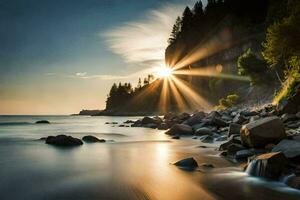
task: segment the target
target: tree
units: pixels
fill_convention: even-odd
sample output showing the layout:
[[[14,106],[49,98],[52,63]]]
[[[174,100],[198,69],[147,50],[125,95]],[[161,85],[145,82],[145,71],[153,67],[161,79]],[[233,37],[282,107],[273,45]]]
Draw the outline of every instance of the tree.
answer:
[[[184,11],[182,16],[181,25],[181,30],[182,32],[186,32],[191,28],[190,24],[191,25],[193,18],[193,14],[189,7],[187,6]]]
[[[248,49],[246,52],[241,55],[238,59],[238,70],[239,74],[244,76],[248,76],[251,78],[252,82],[252,84],[257,84],[267,82],[265,81],[269,80],[268,74],[266,74],[267,70],[268,70],[267,65],[264,60],[258,58],[251,50],[252,49]]]
[[[200,0],[201,1],[197,1],[194,6],[193,11],[196,16],[203,16],[204,14],[202,1]]]
[[[142,83],[141,78],[139,78],[137,87],[139,90],[142,86]]]
[[[170,37],[168,41],[169,44],[171,44],[175,41],[176,41],[180,33],[181,29],[181,18],[178,16],[174,25],[173,26],[173,27]]]
[[[262,53],[267,62],[273,67],[278,69],[282,71],[287,70],[291,70],[290,65],[291,59],[297,57],[300,59],[300,9],[299,11],[284,19],[280,22],[276,22],[267,29],[266,41],[262,44],[264,49]],[[298,6],[300,7],[300,2]]]

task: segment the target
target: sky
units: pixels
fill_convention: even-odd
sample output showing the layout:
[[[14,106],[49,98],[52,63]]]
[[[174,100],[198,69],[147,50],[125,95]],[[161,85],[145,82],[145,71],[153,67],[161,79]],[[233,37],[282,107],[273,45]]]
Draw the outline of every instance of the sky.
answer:
[[[0,114],[68,114],[77,113],[82,109],[105,109],[105,101],[111,86],[114,82],[122,82],[129,81],[136,85],[138,78],[147,75],[155,67],[163,63],[164,53],[169,35],[177,16],[181,14],[185,6],[192,5],[195,1],[189,0],[65,0],[0,0]]]

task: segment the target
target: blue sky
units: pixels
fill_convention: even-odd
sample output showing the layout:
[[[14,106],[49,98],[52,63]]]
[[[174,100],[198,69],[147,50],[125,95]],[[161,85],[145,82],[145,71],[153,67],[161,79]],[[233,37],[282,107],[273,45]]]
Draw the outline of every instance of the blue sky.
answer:
[[[148,67],[141,64],[146,55],[142,56],[138,53],[140,49],[145,49],[149,43],[143,43],[143,37],[148,41],[151,34],[143,33],[141,29],[152,33],[160,32],[160,38],[153,39],[153,43],[161,43],[154,45],[150,44],[151,48],[161,48],[166,45],[163,41],[172,25],[174,16],[181,13],[184,6],[193,2],[189,0],[150,0],[144,1],[136,0],[0,0],[0,114],[66,114],[78,112],[82,108],[104,108],[106,96],[113,82],[126,81],[136,81],[137,77],[131,75]],[[139,38],[140,44],[134,44],[136,34]],[[166,27],[163,34],[160,27]],[[157,21],[155,17],[162,18]],[[134,47],[142,45],[139,49]],[[165,19],[164,24],[160,23]],[[149,27],[154,27],[151,31]],[[139,59],[134,55],[139,55]]]

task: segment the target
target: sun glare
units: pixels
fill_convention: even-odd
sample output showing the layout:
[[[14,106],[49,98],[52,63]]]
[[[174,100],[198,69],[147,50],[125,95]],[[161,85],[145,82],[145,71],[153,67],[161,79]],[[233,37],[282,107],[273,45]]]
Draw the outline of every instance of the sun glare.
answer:
[[[171,76],[172,74],[172,69],[168,67],[160,67],[156,69],[156,71],[157,75],[161,78],[167,78]]]

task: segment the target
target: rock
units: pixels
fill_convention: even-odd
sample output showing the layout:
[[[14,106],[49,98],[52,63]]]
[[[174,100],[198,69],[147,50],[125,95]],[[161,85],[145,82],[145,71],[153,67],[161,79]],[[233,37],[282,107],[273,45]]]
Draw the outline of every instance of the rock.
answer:
[[[141,120],[138,120],[134,122],[131,126],[132,127],[142,127],[142,123]]]
[[[289,140],[285,139],[281,141],[272,149],[272,152],[281,152],[286,156],[284,157],[291,158],[295,158],[299,157],[300,160],[300,141],[294,140]]]
[[[227,151],[224,151],[219,154],[219,155],[223,157],[227,157]]]
[[[169,128],[168,124],[163,122],[164,123],[159,124],[157,128],[159,129],[157,130],[167,130]]]
[[[211,129],[204,127],[202,128],[198,128],[200,129],[195,130],[194,135],[199,136],[208,135],[212,135],[213,133],[211,130]]]
[[[230,144],[227,148],[227,153],[229,156],[233,156],[234,157],[238,151],[243,150],[245,150],[245,147],[239,144],[233,143],[234,144]]]
[[[46,139],[45,143],[48,144],[54,145],[57,146],[78,146],[83,144],[83,143],[80,139],[76,138],[74,138],[71,136],[62,135],[58,135],[56,136],[48,136]]]
[[[126,125],[122,124],[117,127],[126,127],[124,126]]]
[[[212,164],[206,163],[202,163],[202,165],[201,163],[199,167],[206,168],[214,168],[214,165]]]
[[[39,140],[45,141],[47,137],[41,137]]]
[[[222,142],[227,140],[229,138],[226,136],[221,136],[215,139],[217,140],[214,141],[218,142]]]
[[[201,142],[206,143],[213,143],[214,142],[214,138],[212,136],[208,135],[205,135],[200,137]]]
[[[243,112],[242,110],[240,114],[246,117],[249,117],[254,116],[259,114],[260,113],[254,110],[252,111],[247,110],[243,110]]]
[[[147,128],[151,128],[155,129],[159,126],[158,125],[154,123],[151,123],[143,125],[143,127]]]
[[[50,124],[50,122],[46,120],[39,120],[41,121],[37,121],[34,123],[39,124]]]
[[[177,124],[173,125],[168,131],[164,132],[169,135],[192,135],[193,133],[192,128],[190,126],[182,124]]]
[[[220,145],[219,150],[219,151],[223,151],[228,149],[228,147],[232,144],[241,144],[241,142],[236,135],[233,135],[229,138],[228,142],[226,142]]]
[[[240,134],[240,131],[242,127],[241,125],[234,123],[232,123],[229,125],[228,136],[229,137],[234,134]]]
[[[136,122],[132,120],[128,120],[123,123],[125,124],[130,124]]]
[[[193,115],[182,123],[186,124],[190,126],[194,126],[193,125],[201,123],[201,120],[207,115],[203,112],[198,112],[194,114]]]
[[[266,150],[271,151],[276,145],[271,143],[269,145],[268,143],[265,147]]]
[[[281,120],[285,123],[298,120],[298,117],[294,114],[285,113],[285,115],[284,113],[281,117]]]
[[[253,122],[260,119],[260,116],[256,115],[255,116],[251,116],[249,122]]]
[[[199,138],[195,136],[193,137],[191,138],[193,139],[197,139]]]
[[[145,125],[148,124],[160,124],[162,122],[160,118],[158,117],[153,118],[149,117],[145,117],[141,120],[141,124]]]
[[[292,174],[288,176],[284,182],[286,182],[284,183],[290,187],[300,190],[300,175],[298,174],[299,175],[293,174]]]
[[[198,165],[195,159],[191,157],[190,158],[186,158],[182,160],[176,162],[173,164],[179,167],[184,168],[193,169],[198,167]]]
[[[212,124],[213,124],[219,127],[224,127],[228,126],[228,123],[220,118],[216,117],[215,116],[212,120]]]
[[[90,135],[86,135],[88,136],[85,136],[81,139],[85,142],[90,143],[102,142],[106,142],[105,141],[104,139],[98,139],[97,137]]]
[[[195,131],[200,128],[202,128],[206,126],[207,122],[201,122],[201,123],[193,125],[192,127],[193,131]]]
[[[182,114],[178,115],[178,118],[183,121],[189,119],[191,117],[190,114],[186,113],[180,113]]]
[[[180,136],[173,136],[172,139],[180,139]]]
[[[258,148],[262,148],[266,145],[270,143],[272,143],[276,144],[281,140],[286,137],[286,135],[283,123],[281,121],[278,117],[267,117],[247,124],[242,127],[241,132],[240,131],[243,144],[250,147]]]
[[[300,120],[300,111],[296,113],[296,118],[297,116]]]
[[[247,122],[248,120],[248,118],[240,114],[238,114],[233,118],[232,122],[238,124],[243,124]]]
[[[254,176],[263,177],[273,179],[277,179],[282,175],[286,168],[288,161],[284,154],[280,152],[271,152],[273,153],[269,153],[263,154],[254,158],[250,163],[247,168],[246,172],[251,175]]]
[[[245,159],[249,157],[254,155],[254,151],[251,149],[242,149],[244,150],[240,150],[235,153],[235,159]]]

